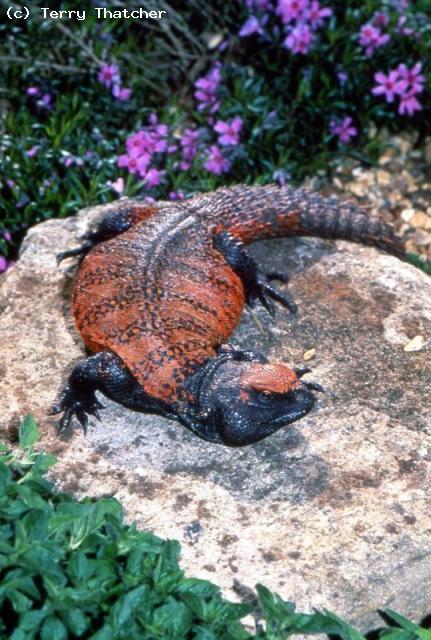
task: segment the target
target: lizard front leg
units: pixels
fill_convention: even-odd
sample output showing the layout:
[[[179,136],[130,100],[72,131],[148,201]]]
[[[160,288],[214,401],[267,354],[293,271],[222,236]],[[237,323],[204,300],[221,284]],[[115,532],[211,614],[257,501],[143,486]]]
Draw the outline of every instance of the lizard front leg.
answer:
[[[116,207],[103,216],[94,229],[85,233],[82,237],[83,242],[77,247],[62,252],[57,255],[57,262],[60,262],[66,258],[77,256],[82,260],[91,248],[100,242],[107,240],[127,231],[134,225],[147,219],[156,212],[156,208],[144,203],[125,203],[120,201]]]
[[[111,352],[104,351],[91,356],[77,364],[70,375],[67,383],[50,412],[52,415],[63,413],[59,423],[59,432],[64,431],[69,426],[71,419],[75,416],[86,432],[88,424],[88,416],[92,415],[100,419],[98,410],[104,407],[96,397],[95,392],[99,391],[116,402],[134,410],[165,413],[148,397],[118,356]]]
[[[269,279],[277,279],[287,282],[288,278],[286,274],[278,272],[272,272],[265,275],[250,254],[241,240],[228,232],[222,231],[217,234],[214,238],[214,245],[216,249],[220,251],[234,271],[241,279],[243,283],[245,291],[247,304],[253,306],[258,298],[270,314],[275,316],[275,307],[272,300],[280,302],[290,310],[290,312],[295,313],[297,308],[292,296],[286,292],[281,292],[275,287],[269,283]]]

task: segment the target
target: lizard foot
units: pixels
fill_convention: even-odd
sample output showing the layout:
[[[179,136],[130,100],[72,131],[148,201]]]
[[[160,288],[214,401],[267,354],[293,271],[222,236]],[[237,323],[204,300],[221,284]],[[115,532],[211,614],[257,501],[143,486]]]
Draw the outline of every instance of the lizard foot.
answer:
[[[71,257],[79,256],[79,263],[83,259],[88,252],[93,246],[92,242],[88,240],[84,240],[84,242],[79,246],[75,248],[67,250],[56,255],[57,264],[59,264],[65,259]]]
[[[87,434],[88,418],[89,414],[94,416],[100,421],[100,416],[98,410],[104,408],[97,398],[94,391],[88,392],[83,392],[72,389],[68,384],[63,390],[58,401],[51,409],[49,413],[52,415],[63,413],[58,426],[58,432],[61,433],[67,429],[73,416],[75,416],[83,428],[84,434]]]
[[[296,313],[297,307],[292,295],[287,292],[282,292],[276,287],[269,283],[269,279],[281,279],[282,275],[285,282],[285,274],[270,274],[266,275],[261,272],[260,269],[256,269],[254,281],[249,283],[246,289],[246,300],[249,305],[253,307],[258,298],[271,316],[275,316],[276,309],[273,300],[276,300],[288,308],[291,313]]]
[[[226,231],[221,231],[214,238],[214,247],[221,252],[230,266],[239,276],[243,283],[246,296],[246,301],[250,306],[254,306],[256,300],[260,300],[263,305],[272,316],[275,316],[275,307],[273,300],[280,302],[289,309],[291,313],[296,313],[297,307],[291,294],[279,291],[276,287],[270,284],[270,280],[276,279],[284,282],[288,281],[287,273],[276,271],[271,272],[266,275],[258,266],[253,257],[248,253],[247,249],[240,239]]]

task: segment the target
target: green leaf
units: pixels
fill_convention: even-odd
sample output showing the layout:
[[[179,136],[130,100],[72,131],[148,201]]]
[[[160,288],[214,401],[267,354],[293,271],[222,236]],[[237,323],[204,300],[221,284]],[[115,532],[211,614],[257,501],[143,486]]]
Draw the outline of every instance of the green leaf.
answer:
[[[392,620],[400,627],[407,630],[412,631],[417,631],[420,627],[416,624],[392,609],[386,609],[381,611],[386,616]]]
[[[44,620],[41,630],[41,640],[67,640],[68,636],[67,630],[63,623],[55,616],[52,615]]]
[[[141,605],[145,606],[145,600],[148,599],[148,587],[145,585],[141,585],[122,596],[115,604],[112,609],[110,616],[114,629],[121,630],[124,625],[128,624],[136,609]]]
[[[0,464],[0,496],[5,495],[7,488],[11,483],[12,479],[12,473],[9,467],[3,464]]]
[[[382,610],[386,617],[392,620],[402,629],[409,632],[411,637],[416,637],[421,639],[419,640],[431,640],[431,629],[426,629],[421,627],[417,624],[395,611],[390,609]],[[392,628],[391,632],[395,634],[398,632],[398,635],[400,635],[400,631]],[[387,633],[385,628],[384,631],[384,637],[387,638],[389,634]],[[383,637],[383,632],[380,636]]]
[[[19,443],[21,448],[27,448],[32,446],[38,441],[39,437],[39,432],[35,421],[31,414],[26,415],[21,424],[19,430]]]
[[[90,621],[87,617],[82,610],[76,607],[71,607],[66,609],[61,612],[61,616],[64,622],[68,628],[70,632],[79,637],[83,635],[90,625]]]
[[[191,612],[184,604],[173,599],[169,598],[167,603],[155,609],[153,615],[152,627],[162,634],[162,638],[184,638],[191,628],[193,617]]]
[[[19,620],[18,629],[25,632],[36,631],[39,629],[41,623],[45,619],[49,612],[47,610],[39,609],[37,610],[27,611],[20,616]]]
[[[16,612],[21,613],[27,611],[31,608],[32,604],[31,599],[26,596],[22,593],[16,589],[10,589],[6,591],[7,596]]]

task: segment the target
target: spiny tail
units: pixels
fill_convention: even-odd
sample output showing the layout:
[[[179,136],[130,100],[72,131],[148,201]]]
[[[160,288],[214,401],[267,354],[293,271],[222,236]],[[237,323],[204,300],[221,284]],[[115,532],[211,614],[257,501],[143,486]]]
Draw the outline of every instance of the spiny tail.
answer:
[[[289,186],[281,187],[273,185],[251,187],[241,185],[230,188],[220,189],[211,194],[199,196],[191,201],[205,215],[220,221],[225,229],[238,236],[246,243],[265,238],[308,235],[322,238],[343,239],[377,247],[402,259],[406,258],[401,239],[397,237],[389,226],[378,218],[372,216],[364,209],[352,203],[339,200],[335,197],[326,198],[318,194],[302,189],[295,189]]]

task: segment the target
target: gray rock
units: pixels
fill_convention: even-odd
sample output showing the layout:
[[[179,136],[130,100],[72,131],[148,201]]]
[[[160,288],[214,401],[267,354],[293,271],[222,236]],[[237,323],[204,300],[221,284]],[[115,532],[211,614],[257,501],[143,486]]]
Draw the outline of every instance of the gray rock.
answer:
[[[60,460],[51,473],[59,486],[77,495],[116,496],[124,505],[128,519],[163,536],[180,539],[183,565],[189,574],[214,580],[230,598],[233,579],[251,588],[259,581],[297,603],[300,610],[327,607],[367,629],[376,624],[375,609],[389,606],[417,619],[429,612],[431,588],[431,529],[429,485],[430,475],[430,342],[418,351],[404,351],[404,346],[418,334],[429,340],[431,329],[431,280],[417,269],[374,250],[345,243],[303,239],[262,242],[252,250],[265,268],[289,268],[292,274],[290,288],[301,308],[295,319],[280,309],[275,324],[263,310],[246,311],[232,342],[295,365],[304,365],[303,353],[315,348],[310,378],[322,383],[328,391],[311,414],[265,441],[243,449],[230,449],[200,441],[178,424],[158,417],[132,413],[106,400],[102,423],[92,422],[86,439],[78,429],[58,439],[47,411],[74,363],[85,355],[70,313],[74,260],[56,266],[55,253],[77,244],[77,238],[108,206],[85,210],[69,220],[50,220],[29,230],[20,259],[0,280],[0,394],[2,401],[0,428],[4,440],[13,440],[21,417],[31,411],[41,426],[43,447],[56,453]]]

